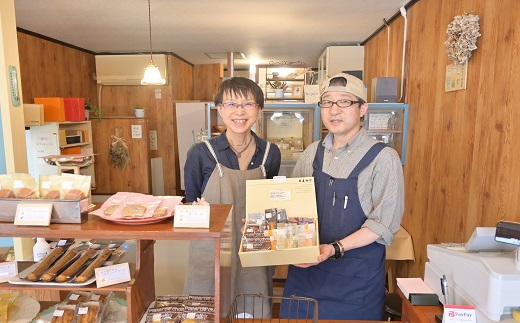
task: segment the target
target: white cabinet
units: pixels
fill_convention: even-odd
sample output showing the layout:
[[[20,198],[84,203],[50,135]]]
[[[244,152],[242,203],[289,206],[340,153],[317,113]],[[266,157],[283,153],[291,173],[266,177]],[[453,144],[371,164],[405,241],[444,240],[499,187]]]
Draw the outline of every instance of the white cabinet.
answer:
[[[363,73],[364,67],[364,46],[329,46],[324,51],[319,58],[318,65],[318,83],[320,86],[330,77],[338,73],[345,72],[357,72],[352,74],[356,76],[361,76],[355,74],[359,72]]]
[[[58,174],[58,167],[49,165],[40,157],[48,155],[77,154],[93,154],[91,121],[83,121],[81,122],[56,122],[46,123],[41,126],[30,126],[30,139],[27,148],[30,151],[28,160],[30,173],[35,180],[39,181],[39,175],[49,175]],[[94,163],[88,166],[80,168],[80,174],[91,176],[91,186],[94,190],[96,186],[94,167]],[[67,144],[67,136],[70,140]]]

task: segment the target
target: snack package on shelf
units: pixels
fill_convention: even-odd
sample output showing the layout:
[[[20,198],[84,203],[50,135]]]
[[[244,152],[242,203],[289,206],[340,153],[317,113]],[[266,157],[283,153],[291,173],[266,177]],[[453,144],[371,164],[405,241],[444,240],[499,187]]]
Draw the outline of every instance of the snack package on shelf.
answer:
[[[91,176],[62,173],[61,178],[60,199],[67,200],[82,200],[90,195],[91,183]]]
[[[39,190],[38,185],[34,179],[32,178],[30,174],[20,173],[15,173],[11,174],[6,174],[0,175],[0,198],[9,198],[30,199],[34,199],[39,198]]]
[[[52,318],[51,323],[73,323],[76,310],[76,305],[58,305],[54,311]]]
[[[72,305],[77,305],[77,304],[85,302],[90,301],[92,294],[92,292],[84,291],[79,291],[73,290],[67,295],[63,302],[63,304]]]
[[[59,175],[39,175],[39,183],[40,197],[44,199],[60,199],[61,181],[62,177]]]
[[[19,293],[20,292],[0,292],[0,323],[7,323],[9,308],[15,300]]]
[[[100,302],[96,301],[89,301],[87,302],[83,302],[78,305],[76,310],[75,323],[101,323],[103,315],[101,306]]]

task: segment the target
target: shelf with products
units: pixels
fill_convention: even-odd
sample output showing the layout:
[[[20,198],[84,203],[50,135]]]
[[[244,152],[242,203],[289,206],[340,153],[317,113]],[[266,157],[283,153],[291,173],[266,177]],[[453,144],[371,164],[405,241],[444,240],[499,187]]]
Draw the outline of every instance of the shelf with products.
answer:
[[[383,142],[396,150],[400,156],[402,164],[405,165],[406,153],[408,118],[408,104],[396,103],[368,103],[368,109],[364,116],[360,121],[360,126],[364,127],[369,135],[379,141]],[[329,132],[320,120],[321,128],[321,139],[324,139]]]
[[[57,155],[70,155],[83,154],[90,155],[94,154],[94,149],[92,141],[92,130],[91,121],[66,121],[62,122],[50,122],[40,126],[30,126],[29,131],[27,151],[29,167],[29,171],[33,178],[38,181],[40,175],[46,175],[57,174],[59,170],[58,167],[49,165],[40,156]],[[80,174],[91,176],[91,188],[96,189],[96,183],[94,163],[79,169]]]
[[[215,249],[215,323],[219,323],[221,315],[226,312],[231,300],[231,292],[221,281],[228,279],[225,260],[230,258],[229,243],[231,239],[231,215],[232,205],[226,204],[212,204],[210,210],[210,229],[173,228],[173,217],[158,223],[143,225],[127,225],[106,221],[95,215],[89,215],[88,221],[81,224],[51,224],[47,227],[41,226],[34,227],[22,226],[16,226],[12,223],[3,223],[0,227],[0,237],[32,237],[59,238],[66,237],[80,239],[113,239],[136,240],[136,250],[135,269],[130,282],[99,288],[103,290],[122,292],[126,293],[128,322],[138,322],[146,311],[151,302],[155,300],[154,247],[155,240],[197,240],[214,241]],[[36,284],[26,285],[16,285],[5,282],[0,284],[0,290],[57,291],[82,290],[86,291],[99,290],[94,283],[83,286],[40,286]]]
[[[307,76],[310,71],[310,67],[300,62],[296,62],[299,64],[279,64],[257,65],[255,80],[263,90],[264,94],[264,99],[267,101],[275,101],[304,102],[304,86],[309,83]]]

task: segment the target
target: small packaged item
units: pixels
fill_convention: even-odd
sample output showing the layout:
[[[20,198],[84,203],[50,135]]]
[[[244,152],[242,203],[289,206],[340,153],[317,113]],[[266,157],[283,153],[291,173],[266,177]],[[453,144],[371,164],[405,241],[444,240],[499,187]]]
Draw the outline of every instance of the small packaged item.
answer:
[[[88,261],[92,258],[97,255],[98,251],[92,248],[89,248],[81,253],[80,257],[76,260],[61,273],[56,277],[55,281],[61,283],[65,282],[73,278],[83,266]]]
[[[53,313],[52,319],[51,319],[50,323],[73,323],[76,310],[76,305],[65,305],[61,304],[56,307],[56,308]]]
[[[91,292],[81,291],[71,291],[67,296],[65,299],[64,304],[71,305],[77,305],[77,304],[89,301],[92,294]]]
[[[65,200],[82,200],[90,195],[91,183],[91,178],[90,176],[62,173],[61,178],[60,199]]]
[[[34,199],[39,198],[39,189],[37,184],[30,174],[20,173],[14,173],[10,174],[12,183],[12,188],[15,198],[26,199]]]
[[[102,319],[102,315],[101,306],[100,302],[96,301],[91,301],[87,302],[80,303],[77,307],[76,316],[76,323],[100,323]]]
[[[10,174],[0,174],[0,198],[15,198],[15,197],[13,189],[13,183],[12,183]]]
[[[61,179],[62,177],[59,175],[39,175],[39,183],[40,197],[44,199],[60,199]]]

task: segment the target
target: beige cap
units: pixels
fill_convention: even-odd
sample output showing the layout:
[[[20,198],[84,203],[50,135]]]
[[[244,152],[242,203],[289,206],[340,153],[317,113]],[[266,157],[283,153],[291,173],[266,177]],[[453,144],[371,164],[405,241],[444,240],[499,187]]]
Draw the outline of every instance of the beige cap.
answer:
[[[327,92],[335,91],[336,92],[345,92],[350,93],[358,97],[367,102],[367,93],[366,88],[364,84],[361,80],[354,76],[344,73],[340,73],[333,76],[327,80],[324,86],[321,91],[320,96]],[[336,77],[341,77],[345,79],[347,83],[346,87],[340,86],[330,86],[330,81],[334,78],[338,78]]]

